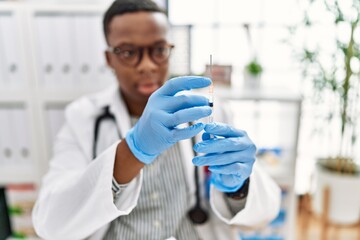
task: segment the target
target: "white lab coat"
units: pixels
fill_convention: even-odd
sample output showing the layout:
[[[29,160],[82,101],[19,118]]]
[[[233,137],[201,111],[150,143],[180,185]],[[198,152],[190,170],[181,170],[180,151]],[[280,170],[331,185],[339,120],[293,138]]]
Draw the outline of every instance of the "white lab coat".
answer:
[[[120,216],[129,214],[136,207],[142,185],[142,172],[134,178],[120,196],[118,207],[114,204],[112,190],[112,180],[114,163],[117,141],[94,160],[92,158],[92,150],[94,123],[96,117],[101,114],[103,106],[110,105],[110,110],[116,117],[118,126],[123,136],[130,128],[130,117],[115,85],[99,93],[79,99],[68,106],[65,112],[65,124],[57,136],[54,149],[54,155],[50,163],[50,169],[43,179],[41,190],[33,211],[33,220],[34,226],[39,236],[45,239],[75,240],[80,239],[102,239],[110,223]],[[210,204],[212,209],[210,219],[206,224],[200,225],[197,229],[202,239],[210,240],[227,239],[239,239],[237,232],[237,227],[249,228],[265,224],[276,216],[280,207],[280,189],[255,163],[251,177],[249,191],[245,207],[234,216],[231,215],[221,193],[214,188],[211,188]],[[189,196],[191,203],[195,202],[194,168],[192,163],[193,153],[190,140],[180,142],[182,157],[190,191]]]

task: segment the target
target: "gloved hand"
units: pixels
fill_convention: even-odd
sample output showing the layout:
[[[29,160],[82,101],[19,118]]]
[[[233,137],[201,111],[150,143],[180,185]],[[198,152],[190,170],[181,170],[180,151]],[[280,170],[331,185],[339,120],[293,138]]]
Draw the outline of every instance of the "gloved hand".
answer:
[[[211,84],[211,80],[203,77],[189,76],[174,78],[168,81],[160,88],[151,95],[142,115],[135,126],[126,134],[126,141],[133,154],[141,161],[146,164],[150,163],[162,152],[180,140],[191,138],[204,129],[204,123],[198,123],[186,128],[177,128],[179,124],[190,122],[210,115],[212,111],[207,98],[199,95],[174,95],[180,91],[206,87]]]
[[[202,156],[196,156],[193,160],[194,165],[199,166],[209,166],[209,170],[211,171],[211,182],[216,188],[222,192],[235,192],[242,187],[246,179],[250,176],[255,159],[256,147],[252,141],[250,140],[245,131],[235,129],[227,125],[219,123],[209,123],[204,127],[205,132],[202,137],[203,141],[194,145],[194,151],[206,154]],[[212,134],[216,137],[211,138]]]

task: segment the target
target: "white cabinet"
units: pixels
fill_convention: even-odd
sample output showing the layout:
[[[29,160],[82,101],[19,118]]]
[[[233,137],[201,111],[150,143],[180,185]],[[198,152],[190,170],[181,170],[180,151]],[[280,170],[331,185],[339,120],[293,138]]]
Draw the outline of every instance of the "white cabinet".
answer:
[[[55,137],[64,120],[64,107],[69,103],[84,94],[100,90],[115,80],[112,73],[106,66],[104,51],[106,47],[101,26],[102,15],[107,6],[102,4],[50,4],[46,5],[40,2],[20,1],[0,2],[0,187],[5,186],[9,197],[18,193],[21,199],[8,202],[9,206],[16,205],[20,202],[24,203],[26,207],[22,214],[11,215],[12,229],[14,234],[23,235],[30,239],[36,239],[31,220],[31,208],[36,196],[36,188],[47,169],[52,150],[52,144]],[[23,186],[31,186],[31,189],[24,189]]]
[[[232,111],[233,115],[233,124],[240,129],[246,130],[251,139],[256,143],[258,149],[257,156],[257,160],[268,173],[278,184],[282,190],[282,206],[278,218],[268,226],[258,231],[241,233],[243,240],[258,239],[283,239],[290,240],[295,238],[295,228],[296,208],[297,204],[294,189],[295,169],[297,153],[297,147],[301,106],[301,97],[299,93],[295,93],[284,90],[258,89],[246,90],[235,89],[215,88],[216,95],[219,97],[218,103],[214,102],[214,107],[221,104],[228,104]]]

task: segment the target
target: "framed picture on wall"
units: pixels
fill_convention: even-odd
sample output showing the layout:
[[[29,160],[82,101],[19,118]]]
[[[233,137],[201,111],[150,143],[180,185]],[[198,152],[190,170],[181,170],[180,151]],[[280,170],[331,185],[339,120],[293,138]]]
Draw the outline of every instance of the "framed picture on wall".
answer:
[[[213,78],[212,79],[214,84],[227,86],[231,86],[231,82],[232,66],[230,65],[225,65],[213,64],[212,67],[212,74],[210,74],[210,65],[206,65],[205,74],[205,76]]]

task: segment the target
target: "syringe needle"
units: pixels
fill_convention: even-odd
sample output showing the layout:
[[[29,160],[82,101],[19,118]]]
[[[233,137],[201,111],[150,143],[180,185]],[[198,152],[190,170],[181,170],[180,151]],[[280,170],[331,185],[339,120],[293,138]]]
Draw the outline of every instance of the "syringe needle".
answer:
[[[209,105],[213,110],[213,108],[214,102],[213,104],[214,98],[214,86],[212,82],[211,85],[209,87]],[[210,77],[213,82],[212,66],[212,56],[210,53],[210,69],[209,67],[210,73]],[[213,122],[213,115],[211,114],[208,118],[208,122],[210,123]]]

